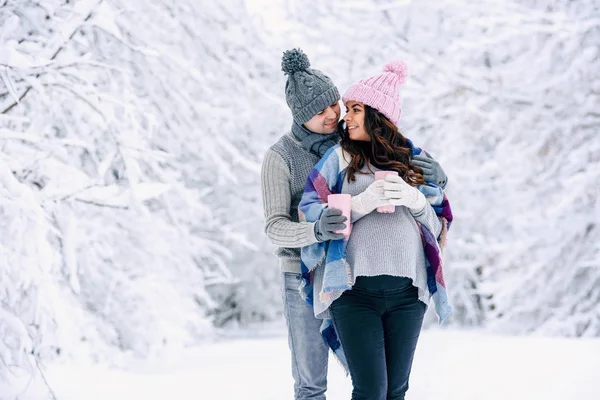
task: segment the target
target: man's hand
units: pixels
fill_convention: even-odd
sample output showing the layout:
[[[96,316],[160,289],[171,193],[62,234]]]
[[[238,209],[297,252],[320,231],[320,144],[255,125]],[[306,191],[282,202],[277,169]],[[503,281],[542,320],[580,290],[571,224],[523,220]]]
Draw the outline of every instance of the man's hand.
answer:
[[[443,189],[445,188],[448,179],[447,176],[438,162],[430,156],[423,151],[421,155],[417,155],[412,158],[412,164],[419,167],[423,170],[423,175],[426,182],[432,183]]]
[[[322,214],[319,220],[315,224],[315,237],[321,242],[331,240],[343,239],[344,235],[340,233],[336,233],[333,231],[343,230],[346,226],[346,217],[342,215],[342,211],[334,208],[327,208]]]

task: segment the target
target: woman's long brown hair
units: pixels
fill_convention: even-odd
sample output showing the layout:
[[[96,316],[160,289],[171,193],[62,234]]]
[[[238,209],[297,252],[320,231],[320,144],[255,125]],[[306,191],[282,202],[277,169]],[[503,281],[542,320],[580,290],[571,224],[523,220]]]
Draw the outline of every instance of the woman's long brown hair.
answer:
[[[411,151],[406,139],[392,122],[377,110],[365,104],[364,108],[365,116],[364,127],[371,141],[354,141],[349,138],[347,128],[341,132],[341,148],[352,157],[347,170],[348,181],[354,181],[356,173],[368,174],[360,171],[366,163],[368,169],[372,174],[371,165],[383,170],[390,170],[397,171],[400,177],[413,186],[425,183],[422,169],[411,164]]]

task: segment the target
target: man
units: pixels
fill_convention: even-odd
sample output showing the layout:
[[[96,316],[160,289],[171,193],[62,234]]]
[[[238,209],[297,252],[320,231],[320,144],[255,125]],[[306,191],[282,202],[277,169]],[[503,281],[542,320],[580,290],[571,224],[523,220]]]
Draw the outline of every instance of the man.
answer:
[[[284,314],[288,329],[288,339],[292,357],[295,399],[313,399],[324,400],[327,383],[328,348],[323,341],[319,330],[322,321],[314,317],[313,309],[301,298],[298,289],[300,282],[300,248],[317,242],[342,238],[334,231],[344,228],[346,220],[337,209],[327,209],[319,221],[312,223],[300,223],[298,216],[298,205],[302,196],[306,179],[310,171],[325,153],[338,142],[337,125],[340,117],[339,92],[331,80],[319,70],[311,69],[307,56],[299,48],[283,52],[282,69],[288,77],[285,89],[286,101],[291,110],[293,119],[291,132],[284,134],[265,154],[261,174],[263,203],[266,223],[265,230],[272,243],[280,247],[276,250],[282,274],[282,283]],[[412,163],[423,168],[425,180],[445,186],[447,178],[435,160],[427,157],[415,158]],[[367,207],[369,212],[381,205],[388,204],[386,199],[366,198],[372,194],[366,193],[354,197],[362,196],[361,206]]]

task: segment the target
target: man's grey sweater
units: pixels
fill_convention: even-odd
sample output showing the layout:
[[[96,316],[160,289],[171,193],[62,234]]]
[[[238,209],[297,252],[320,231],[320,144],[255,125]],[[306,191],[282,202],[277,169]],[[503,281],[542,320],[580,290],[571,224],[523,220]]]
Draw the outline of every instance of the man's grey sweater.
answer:
[[[314,232],[314,223],[299,222],[298,211],[298,206],[303,194],[307,176],[319,160],[319,156],[309,152],[301,144],[292,134],[285,134],[266,152],[263,162],[261,174],[263,204],[265,219],[265,231],[272,243],[279,246],[275,253],[278,256],[282,272],[291,272],[300,273],[300,248],[317,242]]]

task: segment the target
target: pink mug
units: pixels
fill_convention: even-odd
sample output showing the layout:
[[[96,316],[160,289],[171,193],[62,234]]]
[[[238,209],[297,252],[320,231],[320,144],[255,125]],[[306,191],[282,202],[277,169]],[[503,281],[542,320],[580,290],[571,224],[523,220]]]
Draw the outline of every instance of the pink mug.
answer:
[[[374,175],[375,176],[375,180],[381,180],[385,179],[385,176],[389,174],[393,174],[397,176],[398,176],[398,172],[394,171],[376,171]],[[393,205],[386,205],[388,206],[383,206],[377,207],[377,211],[381,213],[394,213],[395,211],[395,206]]]
[[[348,219],[344,223],[346,224],[346,228],[342,230],[335,231],[335,233],[343,233],[346,239],[349,237],[351,230],[350,220],[351,220],[351,194],[332,194],[328,196],[328,204],[329,208],[333,208],[338,209],[342,211],[342,215]]]

